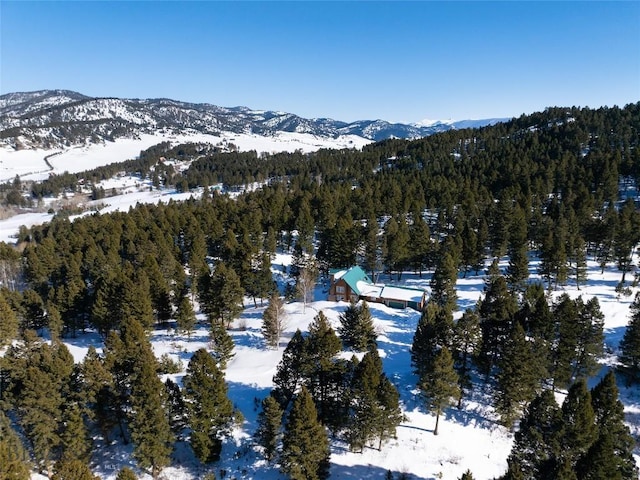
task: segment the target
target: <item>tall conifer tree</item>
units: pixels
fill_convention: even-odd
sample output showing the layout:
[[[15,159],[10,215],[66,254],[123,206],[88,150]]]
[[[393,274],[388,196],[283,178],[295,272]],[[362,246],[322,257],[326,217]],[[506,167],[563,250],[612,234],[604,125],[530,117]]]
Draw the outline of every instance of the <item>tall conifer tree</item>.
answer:
[[[281,432],[283,412],[278,403],[273,396],[269,395],[262,402],[262,409],[258,417],[258,426],[256,435],[259,445],[263,447],[265,459],[269,462],[273,461],[276,457]]]
[[[554,478],[554,473],[557,469],[561,450],[562,421],[560,409],[555,400],[553,393],[549,390],[545,390],[529,404],[515,434],[515,440],[507,460],[508,468],[507,478],[539,479],[548,478]]]
[[[162,469],[170,464],[170,455],[173,449],[174,438],[171,430],[167,408],[166,390],[157,374],[157,362],[141,357],[139,362],[135,366],[134,375],[131,386],[131,411],[129,426],[134,447],[133,455],[141,467],[150,470],[154,479],[158,478]]]
[[[633,452],[635,445],[635,441],[625,423],[624,408],[619,396],[614,370],[610,370],[591,391],[591,398],[595,414],[595,419],[598,429],[600,438],[606,435],[610,437],[612,458],[608,461],[614,464],[616,469],[624,479],[634,479],[638,477],[638,468],[633,457]],[[602,444],[598,447],[604,451],[609,440],[605,438],[601,440]],[[587,453],[587,460],[593,456]]]
[[[289,476],[293,480],[322,480],[328,478],[330,453],[329,443],[325,429],[322,424],[318,421],[316,408],[310,394],[306,388],[302,387],[295,399],[291,410],[287,418],[283,438],[283,444],[280,464],[282,472]]]
[[[568,462],[572,467],[575,467],[579,459],[587,453],[589,449],[597,438],[598,430],[595,421],[595,414],[592,403],[591,396],[584,379],[580,379],[571,386],[561,408],[562,416],[564,427],[562,434],[562,458]]]
[[[184,380],[184,397],[188,407],[188,420],[191,431],[191,445],[197,457],[201,462],[206,463],[217,460],[219,456],[221,447],[221,437],[226,434],[231,424],[233,416],[233,406],[227,394],[227,388],[223,374],[216,364],[214,358],[204,349],[199,349],[193,355],[189,363]]]
[[[307,352],[307,343],[300,330],[296,330],[294,335],[289,342],[286,347],[273,379],[274,388],[273,394],[283,409],[286,410],[295,393],[304,380],[304,375],[308,368],[308,364],[306,360]]]
[[[623,336],[620,346],[621,353],[620,358],[623,370],[631,381],[638,381],[640,378],[640,293],[637,293],[633,302],[630,308],[630,319]]]
[[[460,393],[458,382],[458,376],[454,368],[453,359],[449,350],[444,346],[437,354],[434,359],[432,367],[427,371],[421,379],[420,387],[426,397],[427,404],[430,410],[436,413],[436,423],[433,434],[438,436],[439,419],[444,409],[454,404],[458,400]]]
[[[512,426],[516,419],[520,418],[524,406],[535,397],[541,386],[541,380],[547,376],[540,359],[536,357],[532,345],[526,340],[524,331],[520,323],[516,322],[503,348],[502,355],[498,361],[497,383],[494,401],[497,410],[501,417],[501,422],[508,427]]]

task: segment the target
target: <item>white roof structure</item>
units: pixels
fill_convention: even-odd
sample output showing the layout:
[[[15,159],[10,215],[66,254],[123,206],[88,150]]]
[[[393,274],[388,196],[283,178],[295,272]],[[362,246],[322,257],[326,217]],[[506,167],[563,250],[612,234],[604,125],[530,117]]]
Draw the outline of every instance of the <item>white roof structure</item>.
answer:
[[[381,297],[381,293],[384,288],[384,285],[378,285],[372,284],[362,281],[357,281],[357,287],[361,295],[369,297]]]
[[[425,292],[424,290],[421,290],[409,288],[405,288],[393,286],[384,286],[381,291],[379,296],[384,299],[417,302],[421,301]]]

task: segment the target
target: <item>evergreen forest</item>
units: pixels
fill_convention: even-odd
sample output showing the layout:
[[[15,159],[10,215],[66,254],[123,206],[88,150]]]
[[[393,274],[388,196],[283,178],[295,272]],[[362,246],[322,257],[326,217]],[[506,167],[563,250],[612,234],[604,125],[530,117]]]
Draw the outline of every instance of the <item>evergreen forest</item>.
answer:
[[[327,479],[331,472],[331,445],[341,441],[350,452],[384,448],[404,419],[399,390],[416,387],[438,423],[449,409],[459,408],[474,387],[488,392],[501,426],[513,432],[514,442],[503,479],[637,479],[639,473],[632,454],[638,443],[626,425],[617,384],[634,385],[640,381],[640,275],[637,265],[640,241],[640,102],[620,108],[554,108],[478,129],[453,130],[414,140],[388,139],[357,150],[322,150],[312,153],[222,152],[203,144],[160,144],[141,153],[139,159],[78,174],[60,175],[29,186],[29,202],[73,191],[121,172],[134,173],[159,185],[195,194],[189,201],[138,205],[126,212],[88,214],[72,220],[61,212],[49,223],[21,229],[17,245],[0,244],[0,479],[27,479],[32,470],[57,480],[94,479],[91,467],[101,460],[96,444],[132,445],[136,466],[156,480],[173,461],[176,444],[188,445],[200,464],[221,475],[220,452],[231,431],[243,422],[243,413],[230,400],[224,369],[239,355],[228,332],[245,309],[266,305],[262,331],[266,350],[284,349],[269,393],[254,400],[259,413],[252,444],[267,463],[290,479]],[[316,283],[326,281],[331,269],[360,265],[372,277],[400,281],[407,272],[430,278],[429,300],[420,317],[410,350],[413,385],[397,385],[383,369],[368,303],[349,304],[334,327],[320,310],[306,330],[287,338],[285,303],[297,300],[310,305]],[[617,364],[590,390],[585,380],[599,372],[604,354],[604,315],[596,298],[570,298],[561,289],[587,285],[587,260],[619,271],[616,293],[627,298],[635,293]],[[185,368],[170,359],[155,356],[148,335],[155,329],[168,327],[189,336],[203,321],[210,332],[210,344],[185,360]],[[473,307],[460,309],[455,280],[485,272],[483,297]],[[95,331],[103,341],[78,364],[64,342]],[[271,265],[279,251],[292,254],[291,281],[283,286],[275,282]],[[22,185],[13,181],[0,189],[5,197]],[[136,473],[124,467],[116,478],[136,478]],[[162,378],[185,370],[180,383]],[[176,170],[170,160],[186,161],[187,169]],[[95,187],[94,198],[111,194]],[[560,406],[553,393],[567,396]],[[462,478],[474,478],[472,465]],[[536,282],[529,277],[535,263]]]

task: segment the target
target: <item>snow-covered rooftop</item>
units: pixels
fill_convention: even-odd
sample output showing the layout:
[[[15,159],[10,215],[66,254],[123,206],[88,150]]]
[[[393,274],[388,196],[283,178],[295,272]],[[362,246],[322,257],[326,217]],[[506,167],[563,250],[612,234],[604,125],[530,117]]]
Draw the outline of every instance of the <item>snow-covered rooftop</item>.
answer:
[[[391,300],[400,300],[405,301],[420,302],[425,292],[424,290],[403,287],[393,286],[384,286],[380,294],[380,298]]]

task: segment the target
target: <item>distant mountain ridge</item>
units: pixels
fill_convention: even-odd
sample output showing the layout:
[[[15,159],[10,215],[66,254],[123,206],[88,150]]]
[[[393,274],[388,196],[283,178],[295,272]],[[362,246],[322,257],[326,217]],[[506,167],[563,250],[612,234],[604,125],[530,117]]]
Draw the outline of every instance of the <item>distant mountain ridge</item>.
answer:
[[[151,99],[96,98],[66,90],[43,90],[34,92],[10,93],[0,96],[0,144],[18,149],[27,148],[53,148],[90,143],[110,141],[123,137],[135,138],[143,133],[151,133],[163,130],[172,133],[194,131],[216,135],[222,132],[247,133],[268,136],[283,132],[306,133],[327,138],[355,135],[374,141],[395,138],[413,139],[452,129],[481,127],[508,120],[499,119],[423,122],[413,124],[393,123],[382,120],[363,120],[349,123],[326,118],[307,119],[291,113],[272,111],[255,110],[245,107],[222,107],[205,103],[189,103],[165,98]]]

